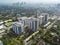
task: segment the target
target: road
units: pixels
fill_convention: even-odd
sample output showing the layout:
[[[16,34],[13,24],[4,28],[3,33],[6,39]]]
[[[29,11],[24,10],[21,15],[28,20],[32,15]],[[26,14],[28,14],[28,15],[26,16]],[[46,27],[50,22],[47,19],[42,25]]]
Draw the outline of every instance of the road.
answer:
[[[9,30],[13,27],[11,26],[9,26],[8,29]]]
[[[47,29],[49,29],[58,21],[56,20],[48,26]]]
[[[47,30],[51,28],[57,21],[56,19],[54,22],[49,25],[45,30],[44,28],[44,35],[47,31]]]
[[[32,34],[32,35],[27,38],[25,39],[27,40],[24,40],[25,45],[29,44],[30,45],[30,43],[34,42],[33,41],[33,38],[30,42],[30,38],[31,39],[33,35],[35,35],[39,33],[39,31],[36,32]],[[44,30],[43,33],[39,35],[40,38],[42,35],[43,34],[47,34],[46,33],[48,30],[49,29],[58,21],[56,20],[54,21],[45,29],[42,30]],[[37,36],[37,37],[38,37],[39,36]]]
[[[48,30],[49,29],[58,21],[56,20],[52,23],[45,29],[44,30],[43,34],[47,34],[46,33]],[[40,40],[37,44],[38,45],[40,44]]]

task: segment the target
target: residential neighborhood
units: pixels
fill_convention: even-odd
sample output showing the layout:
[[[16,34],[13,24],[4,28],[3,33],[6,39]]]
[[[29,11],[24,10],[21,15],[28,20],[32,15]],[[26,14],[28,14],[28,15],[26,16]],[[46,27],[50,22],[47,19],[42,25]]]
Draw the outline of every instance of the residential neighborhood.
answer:
[[[52,0],[54,1],[50,0],[52,1],[46,0],[42,0],[44,1],[40,0],[42,1],[38,0],[5,0],[7,1],[3,0],[4,1],[1,0],[0,3],[0,45],[60,45],[60,1],[58,0]]]

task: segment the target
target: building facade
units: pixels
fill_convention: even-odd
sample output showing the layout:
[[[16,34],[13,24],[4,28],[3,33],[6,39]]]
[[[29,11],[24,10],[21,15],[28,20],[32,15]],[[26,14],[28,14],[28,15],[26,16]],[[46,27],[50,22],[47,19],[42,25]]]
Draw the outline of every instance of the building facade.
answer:
[[[41,26],[43,24],[44,20],[44,16],[39,15],[41,16],[38,17],[39,21],[39,26]]]
[[[43,13],[41,14],[44,18],[43,24],[44,23],[45,25],[48,21],[49,14],[47,13]]]
[[[24,33],[24,25],[18,22],[17,22],[13,24],[13,29],[14,33],[20,35],[18,34]]]
[[[36,31],[39,27],[39,19],[32,17],[26,18],[25,16],[24,18],[22,17],[20,21],[23,25],[24,23],[24,27],[26,24],[32,31]]]
[[[29,21],[29,28],[33,30],[31,31],[37,31],[35,30],[39,29],[39,19],[35,18],[30,18]]]

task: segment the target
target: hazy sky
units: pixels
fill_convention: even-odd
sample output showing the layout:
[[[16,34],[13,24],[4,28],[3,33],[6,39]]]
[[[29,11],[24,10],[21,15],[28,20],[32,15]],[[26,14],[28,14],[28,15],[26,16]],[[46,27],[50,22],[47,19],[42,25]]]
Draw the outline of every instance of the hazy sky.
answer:
[[[43,2],[44,3],[60,3],[60,0],[0,0],[0,3],[10,3],[23,1],[28,2],[39,3]]]

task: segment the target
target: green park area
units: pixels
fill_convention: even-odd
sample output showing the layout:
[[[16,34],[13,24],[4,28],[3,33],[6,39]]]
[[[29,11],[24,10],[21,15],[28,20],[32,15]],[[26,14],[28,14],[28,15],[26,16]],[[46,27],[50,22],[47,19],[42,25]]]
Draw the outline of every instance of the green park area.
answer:
[[[0,39],[4,44],[5,45],[23,45],[23,43],[24,42],[20,41],[20,36],[16,36],[11,33],[6,33],[8,34],[3,35],[2,39],[1,37]],[[22,36],[22,35],[21,34],[21,36]],[[24,37],[24,36],[23,35],[23,37]]]
[[[9,27],[10,26],[14,23],[12,22],[6,22],[5,25]]]

